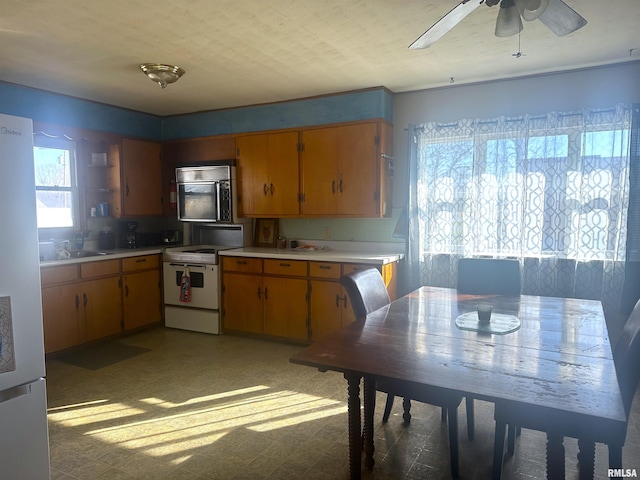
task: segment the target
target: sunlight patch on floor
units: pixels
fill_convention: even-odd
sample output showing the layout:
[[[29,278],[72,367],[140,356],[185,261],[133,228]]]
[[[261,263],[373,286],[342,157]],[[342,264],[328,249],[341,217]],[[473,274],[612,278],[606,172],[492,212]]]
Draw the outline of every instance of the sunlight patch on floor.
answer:
[[[50,410],[49,419],[68,427],[101,427],[86,430],[83,434],[120,447],[138,451],[156,457],[167,457],[171,463],[178,464],[188,460],[196,448],[211,445],[235,429],[247,429],[258,432],[265,432],[346,413],[347,408],[344,402],[289,390],[271,391],[268,386],[260,385],[212,395],[201,396],[177,403],[153,397],[135,401],[138,405],[99,401],[58,408]]]

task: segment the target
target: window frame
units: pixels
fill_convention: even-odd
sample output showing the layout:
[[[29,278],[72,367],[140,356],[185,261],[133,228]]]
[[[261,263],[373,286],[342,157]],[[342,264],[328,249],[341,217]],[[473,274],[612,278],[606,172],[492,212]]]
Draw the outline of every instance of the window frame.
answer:
[[[38,232],[40,239],[48,239],[57,237],[70,238],[74,231],[82,228],[82,221],[80,213],[80,190],[78,168],[78,161],[77,142],[67,138],[52,137],[44,135],[34,135],[33,148],[34,146],[34,166],[36,154],[35,149],[39,148],[65,150],[69,152],[70,167],[70,186],[41,186],[35,185],[35,177],[34,182],[36,192],[69,192],[71,196],[71,208],[72,226],[38,227]]]

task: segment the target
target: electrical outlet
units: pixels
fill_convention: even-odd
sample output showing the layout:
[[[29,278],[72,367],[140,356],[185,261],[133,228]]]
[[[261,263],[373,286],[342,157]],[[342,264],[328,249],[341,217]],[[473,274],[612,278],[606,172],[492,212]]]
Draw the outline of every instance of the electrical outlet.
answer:
[[[324,227],[324,239],[326,240],[330,240],[331,238],[331,228],[329,227]]]

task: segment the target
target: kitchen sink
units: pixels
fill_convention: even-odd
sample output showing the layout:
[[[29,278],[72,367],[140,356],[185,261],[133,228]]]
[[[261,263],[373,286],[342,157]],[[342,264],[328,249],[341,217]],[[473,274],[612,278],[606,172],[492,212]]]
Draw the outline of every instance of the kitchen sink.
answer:
[[[72,251],[68,252],[69,256],[65,256],[59,260],[74,259],[91,257],[111,255],[111,252],[90,251],[82,250]]]

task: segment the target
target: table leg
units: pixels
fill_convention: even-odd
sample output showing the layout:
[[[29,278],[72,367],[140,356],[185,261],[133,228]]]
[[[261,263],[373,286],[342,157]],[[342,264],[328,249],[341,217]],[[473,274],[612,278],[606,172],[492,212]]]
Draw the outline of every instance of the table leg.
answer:
[[[375,378],[365,377],[364,380],[364,445],[365,459],[365,469],[372,470],[375,463],[373,456],[375,450],[373,436],[374,431],[373,424],[376,397],[375,382]]]
[[[579,475],[580,480],[590,479],[592,480],[594,477],[595,449],[595,442],[580,438],[578,441],[579,453],[578,451]]]
[[[349,467],[351,480],[360,480],[361,476],[361,434],[360,399],[360,382],[361,376],[354,374],[346,374],[345,372],[344,376],[347,381],[348,387],[348,427],[349,449]]]
[[[547,443],[546,447],[547,463],[547,479],[552,480],[556,479],[561,480],[565,480],[565,453],[563,443],[563,436],[557,433],[547,432]]]

